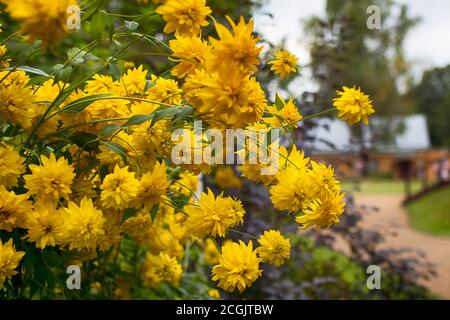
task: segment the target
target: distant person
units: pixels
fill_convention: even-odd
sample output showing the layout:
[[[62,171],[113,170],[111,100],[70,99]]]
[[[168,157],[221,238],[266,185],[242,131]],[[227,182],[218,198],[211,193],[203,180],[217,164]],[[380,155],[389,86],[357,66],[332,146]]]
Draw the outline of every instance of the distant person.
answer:
[[[439,172],[439,177],[440,181],[445,182],[449,181],[449,173],[450,167],[448,158],[446,158],[440,161]]]

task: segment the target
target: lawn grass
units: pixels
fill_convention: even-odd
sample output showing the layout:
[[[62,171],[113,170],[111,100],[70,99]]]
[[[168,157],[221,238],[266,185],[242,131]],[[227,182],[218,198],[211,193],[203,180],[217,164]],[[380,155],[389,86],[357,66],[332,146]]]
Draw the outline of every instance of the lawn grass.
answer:
[[[406,208],[409,214],[412,227],[414,228],[431,234],[445,236],[450,236],[450,187],[435,191],[407,205]]]
[[[405,187],[403,181],[397,180],[367,180],[359,183],[351,182],[343,182],[342,187],[343,191],[359,193],[366,194],[404,194]],[[413,193],[417,192],[421,190],[421,183],[418,181],[413,181],[411,187]]]

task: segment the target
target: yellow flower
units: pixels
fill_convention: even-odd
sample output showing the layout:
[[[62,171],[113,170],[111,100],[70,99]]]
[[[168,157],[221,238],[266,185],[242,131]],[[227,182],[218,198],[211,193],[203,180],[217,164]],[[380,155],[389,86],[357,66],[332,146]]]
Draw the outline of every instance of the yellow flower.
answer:
[[[187,75],[192,74],[195,70],[203,68],[205,65],[207,56],[210,54],[211,48],[207,42],[196,36],[192,37],[183,37],[177,36],[176,39],[169,42],[169,48],[173,51],[172,58],[173,61],[180,62],[172,69],[171,74],[179,78],[183,78]]]
[[[99,237],[97,244],[98,248],[102,251],[106,251],[115,245],[119,243],[122,239],[122,231],[120,223],[120,216],[110,216],[112,215],[106,216],[105,214],[105,222],[103,225],[104,234]]]
[[[223,190],[235,188],[241,188],[242,186],[240,179],[236,176],[232,168],[225,166],[217,169],[215,176],[215,181],[218,187],[222,189]]]
[[[262,262],[267,262],[273,265],[278,267],[284,264],[285,260],[290,257],[290,253],[291,247],[289,239],[284,238],[278,230],[270,230],[264,232],[264,234],[260,237],[258,241],[260,245],[256,250],[258,255]]]
[[[143,266],[143,271],[142,275],[144,286],[152,288],[158,287],[162,282],[168,283],[174,285],[178,285],[182,275],[182,267],[175,258],[171,257],[165,253],[159,253],[159,255],[154,255],[150,253],[147,253]]]
[[[277,175],[278,182],[270,188],[271,200],[277,210],[285,210],[292,213],[305,209],[311,200],[311,185],[310,178],[306,169],[289,168]]]
[[[147,232],[147,238],[145,243],[149,248],[152,253],[157,254],[161,252],[165,253],[171,257],[180,258],[184,255],[184,249],[180,242],[175,237],[170,230],[166,229],[166,226],[159,226],[154,224]]]
[[[179,175],[179,180],[175,181],[170,188],[170,190],[174,193],[178,195],[178,194],[186,196],[190,198],[197,190],[199,176],[187,171],[183,172]]]
[[[148,71],[144,69],[142,65],[137,68],[129,69],[126,74],[122,76],[120,80],[120,84],[123,88],[123,94],[130,96],[136,94],[144,94],[146,83],[146,78]]]
[[[273,116],[265,119],[264,120],[268,123],[272,125],[273,127],[280,128],[284,126],[291,126],[295,128],[298,127],[298,122],[302,119],[302,115],[299,113],[298,108],[291,97],[287,103],[283,99],[283,106],[281,110],[277,110],[276,106],[269,107],[268,110]]]
[[[333,105],[338,111],[338,117],[352,125],[361,121],[365,124],[368,124],[368,120],[369,116],[375,113],[372,103],[369,96],[363,93],[360,88],[356,89],[356,87],[350,88],[344,86],[342,91],[336,91],[339,97],[334,99]]]
[[[41,156],[42,165],[31,165],[29,166],[32,173],[24,176],[25,182],[25,187],[29,190],[29,194],[36,195],[40,199],[46,201],[51,201],[56,202],[61,198],[68,199],[71,192],[71,186],[75,176],[73,167],[69,165],[67,160],[62,157],[57,160],[52,152],[49,157]]]
[[[224,198],[222,194],[216,198],[211,190],[208,189],[208,193],[202,193],[201,198],[198,202],[198,205],[194,204],[190,204],[185,207],[185,211],[188,215],[187,219],[184,224],[188,232],[200,238],[204,238],[208,236],[219,237],[224,237],[226,229],[227,229],[242,223],[242,218],[245,213],[240,202],[232,200],[231,198]]]
[[[238,24],[236,24],[227,15],[227,19],[232,28],[232,33],[223,25],[219,23],[216,23],[216,30],[220,40],[212,38],[210,40],[213,49],[210,64],[211,62],[210,69],[214,71],[221,71],[224,69],[236,69],[241,76],[256,71],[260,62],[258,57],[263,47],[257,47],[258,39],[252,36],[254,24],[253,19],[247,24],[242,16]]]
[[[72,186],[72,191],[71,200],[78,203],[85,197],[90,198],[95,198],[97,197],[97,193],[94,189],[95,185],[94,184],[90,179],[83,177],[80,177],[76,178]]]
[[[124,209],[130,206],[131,202],[134,201],[139,190],[139,181],[135,178],[135,174],[128,171],[128,167],[120,168],[117,164],[114,170],[114,172],[106,176],[101,187],[101,198],[104,208],[111,208]]]
[[[122,230],[125,232],[139,244],[143,244],[147,242],[148,238],[149,231],[152,226],[152,220],[148,211],[143,209],[143,210],[139,211],[136,215],[129,218],[122,224]]]
[[[109,170],[113,171],[116,165],[124,166],[124,162],[122,156],[116,152],[112,150],[105,145],[100,145],[99,150],[101,151],[96,156],[102,165],[107,165]],[[121,130],[112,140],[115,144],[116,143],[126,150],[130,149],[131,139],[130,135]]]
[[[80,203],[80,206],[72,202],[69,202],[68,207],[63,209],[65,213],[61,236],[68,245],[70,250],[77,249],[77,250],[90,249],[95,249],[105,232],[103,228],[105,221],[102,211],[95,208],[91,199],[83,198]]]
[[[46,47],[62,39],[69,31],[67,25],[69,14],[67,10],[69,6],[77,4],[77,0],[1,0],[6,6],[6,10],[12,18],[21,22],[21,26],[20,33],[29,37],[31,41],[42,39],[43,45]]]
[[[228,227],[232,227],[243,224],[243,218],[245,214],[245,211],[241,201],[230,197],[226,197],[225,199],[224,197],[225,203],[223,209],[223,210],[227,212],[232,221],[232,225]]]
[[[201,27],[207,26],[209,24],[206,18],[212,11],[206,4],[206,0],[167,0],[164,4],[158,7],[155,12],[161,15],[166,23],[164,30],[165,33],[176,33],[176,35],[189,36],[194,36],[199,34]]]
[[[262,272],[259,268],[260,259],[257,257],[257,253],[253,249],[253,244],[251,240],[247,246],[244,242],[240,241],[239,244],[234,242],[227,242],[223,245],[218,265],[214,266],[212,272],[213,274],[212,281],[219,281],[218,286],[219,287],[229,292],[234,292],[237,288],[241,293],[248,287],[249,287],[261,276]]]
[[[60,244],[60,240],[62,224],[63,222],[62,213],[55,209],[54,204],[50,203],[39,202],[36,203],[33,211],[28,213],[25,223],[25,227],[28,231],[26,237],[29,242],[35,242],[37,248],[43,249],[47,246],[53,246]]]
[[[208,291],[208,295],[212,298],[218,300],[220,300],[220,292],[216,289],[211,289]]]
[[[11,59],[3,57],[7,54],[7,47],[4,45],[0,45],[0,70],[3,69],[9,68]]]
[[[334,169],[330,166],[326,166],[325,164],[321,164],[314,161],[311,161],[312,170],[308,171],[311,178],[311,183],[312,193],[316,195],[319,199],[324,199],[330,194],[334,193],[339,192],[340,188],[340,183],[336,178],[335,180]]]
[[[219,258],[220,252],[213,240],[209,239],[205,239],[205,243],[203,251],[205,263],[209,265],[214,265],[218,263],[219,262]]]
[[[24,71],[20,70],[12,72],[8,71],[1,71],[0,74],[0,79],[4,79],[1,83],[2,86],[4,86],[19,85],[23,87],[27,85],[30,80],[28,76]]]
[[[94,120],[98,119],[119,118],[128,116],[130,111],[128,105],[128,101],[124,100],[114,99],[112,100],[100,100],[96,101],[90,105],[86,109]]]
[[[26,171],[23,164],[24,160],[18,153],[11,148],[0,144],[0,184],[8,188],[16,186],[18,177]]]
[[[344,194],[337,193],[330,196],[324,200],[316,200],[310,204],[308,209],[304,211],[304,215],[299,216],[296,218],[296,222],[302,225],[304,229],[314,226],[318,228],[324,228],[329,227],[339,222],[339,217],[344,211],[345,203],[343,200]]]
[[[282,147],[281,146],[282,151],[283,149],[285,150],[281,152],[284,156],[283,158],[280,154],[280,158],[281,156],[280,163],[280,171],[289,168],[296,168],[298,169],[307,168],[308,164],[309,164],[310,160],[309,158],[305,158],[305,155],[303,151],[301,151],[297,150],[296,144],[292,145],[292,149],[287,157],[286,158],[287,152],[287,150]]]
[[[36,87],[34,94],[36,102],[32,105],[31,109],[33,110],[33,117],[31,126],[29,129],[31,130],[33,126],[37,124],[42,117],[46,111],[50,103],[52,103],[64,88],[65,84],[61,82],[55,83],[53,79],[51,79],[46,81],[42,84]],[[51,117],[41,124],[37,132],[39,137],[43,137],[49,133],[57,131],[58,126],[58,122],[62,118],[58,115]]]
[[[166,165],[162,162],[156,164],[152,172],[144,174],[140,180],[139,191],[134,206],[135,208],[139,208],[143,206],[148,209],[149,209],[155,204],[159,203],[165,198],[166,192],[170,185],[169,181],[166,174]]]
[[[288,78],[291,73],[297,71],[298,58],[290,52],[286,50],[278,50],[275,55],[275,59],[267,63],[272,66],[271,69],[275,74],[279,74],[281,79]]]
[[[261,119],[263,113],[267,106],[267,100],[259,82],[253,77],[241,75],[238,70],[230,66],[219,73],[210,74],[203,70],[198,70],[187,78],[183,88],[186,93],[186,99],[193,104],[196,110],[202,117],[202,118],[218,128],[242,128],[249,124],[257,122]]]
[[[25,254],[25,252],[18,251],[17,253],[13,245],[12,239],[8,241],[4,245],[0,239],[0,289],[2,289],[6,280],[10,278],[18,273],[15,269],[19,266],[20,261]]]
[[[34,115],[32,110],[34,99],[31,88],[20,83],[12,83],[8,85],[6,80],[12,80],[13,76],[10,76],[4,80],[5,83],[0,84],[0,121],[4,121],[20,125],[24,128],[28,128],[31,124],[31,120]]]
[[[116,83],[111,76],[107,76],[97,74],[93,76],[92,80],[86,81],[86,83],[85,92],[91,95],[95,94],[110,93],[116,91],[119,84]]]
[[[18,227],[22,227],[25,220],[26,214],[32,210],[32,205],[27,201],[28,195],[17,195],[13,192],[9,192],[2,186],[0,186],[0,230],[5,230],[9,232]]]
[[[166,104],[170,104],[175,105],[181,104],[182,100],[181,96],[182,90],[178,87],[178,83],[172,79],[166,79],[161,77],[157,77],[152,74],[152,80],[155,84],[148,91],[148,95],[147,99],[153,101],[162,102]]]

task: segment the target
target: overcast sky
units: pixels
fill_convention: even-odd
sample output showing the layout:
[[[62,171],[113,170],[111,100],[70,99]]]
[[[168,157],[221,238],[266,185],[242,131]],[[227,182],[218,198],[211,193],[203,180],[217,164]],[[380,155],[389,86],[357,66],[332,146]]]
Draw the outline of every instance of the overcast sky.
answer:
[[[398,0],[399,3],[408,3],[410,15],[422,17],[421,23],[411,30],[406,40],[404,47],[407,58],[414,62],[414,74],[419,78],[424,70],[434,66],[444,66],[450,63],[450,0]],[[257,14],[255,18],[255,28],[268,39],[275,43],[279,43],[284,36],[287,41],[287,48],[299,56],[303,64],[309,62],[308,44],[304,36],[300,22],[312,15],[324,16],[325,0],[269,0],[268,4],[263,8],[261,12],[269,12],[274,15],[274,20],[262,14]]]

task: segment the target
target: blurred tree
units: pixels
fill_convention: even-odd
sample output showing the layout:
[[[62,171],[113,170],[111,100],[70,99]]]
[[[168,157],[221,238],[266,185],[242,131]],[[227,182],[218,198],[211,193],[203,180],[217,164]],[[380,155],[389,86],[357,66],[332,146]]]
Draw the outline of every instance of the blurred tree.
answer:
[[[449,122],[450,116],[450,65],[442,68],[436,68],[426,71],[423,76],[422,81],[415,87],[411,91],[408,95],[417,103],[417,111],[423,113],[427,118],[430,131],[431,142],[435,146],[450,147],[450,138],[449,134],[450,130],[450,126]]]
[[[331,101],[336,95],[336,90],[341,89],[342,85],[351,86],[356,85],[361,87],[363,91],[371,96],[378,115],[386,118],[387,122],[394,116],[404,114],[413,108],[408,99],[403,99],[402,92],[406,92],[412,83],[409,64],[405,58],[403,51],[403,44],[408,31],[419,22],[419,18],[411,18],[408,13],[408,8],[406,4],[399,5],[393,0],[362,0],[358,1],[328,0],[326,4],[325,18],[313,17],[305,24],[306,33],[311,37],[311,66],[313,79],[318,83],[318,90],[314,97],[314,102],[318,108],[327,109],[331,107]],[[362,126],[353,126],[353,142],[360,144],[361,174],[365,177],[369,172],[370,155],[363,140]],[[374,142],[389,143],[402,128],[387,131],[382,128],[377,128],[372,122],[373,132],[381,132],[370,137]],[[368,28],[368,20],[373,13],[367,9],[374,4],[380,8],[380,29]],[[381,122],[383,126],[390,125],[385,122]]]
[[[409,65],[403,54],[403,42],[408,31],[417,23],[419,19],[409,17],[406,5],[397,5],[393,0],[383,0],[375,1],[381,10],[381,29],[370,30],[367,26],[367,20],[370,15],[366,9],[375,2],[370,0],[354,1],[335,0],[326,2],[326,18],[313,17],[306,23],[306,31],[311,37],[311,51],[313,76],[319,85],[321,96],[316,97],[319,105],[323,108],[329,107],[331,99],[335,96],[335,91],[345,84],[349,86],[356,85],[361,86],[373,99],[378,114],[389,116],[404,113],[406,107],[402,104],[400,91],[410,85]]]

